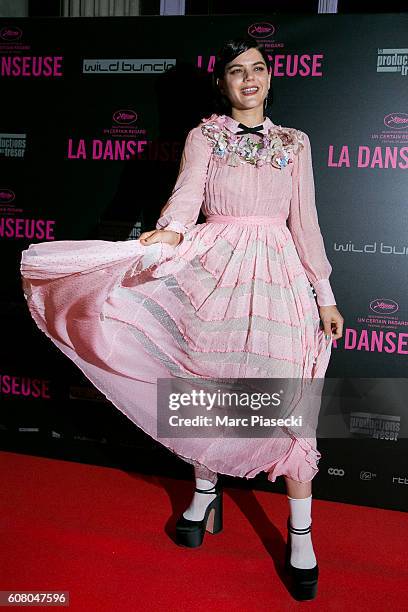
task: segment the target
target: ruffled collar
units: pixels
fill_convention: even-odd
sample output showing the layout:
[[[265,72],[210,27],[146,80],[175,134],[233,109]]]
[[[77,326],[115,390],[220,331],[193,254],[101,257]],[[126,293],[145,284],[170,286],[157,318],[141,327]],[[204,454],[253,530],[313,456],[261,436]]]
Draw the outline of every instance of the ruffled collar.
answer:
[[[230,115],[219,115],[214,112],[211,116],[202,119],[203,123],[213,122],[217,122],[217,124],[228,129],[231,133],[236,133],[240,130],[239,125],[240,121],[234,120]],[[267,134],[269,129],[273,127],[277,127],[271,120],[269,117],[266,117],[262,123],[263,124],[257,124],[264,126],[260,132],[262,134]]]
[[[214,113],[210,117],[202,119],[201,131],[213,147],[213,153],[216,157],[225,159],[228,165],[237,166],[243,163],[249,163],[258,167],[269,164],[276,168],[282,169],[294,162],[294,158],[304,146],[304,133],[294,128],[284,127],[275,125],[268,117],[264,119],[262,131],[258,134],[249,134],[239,135],[239,122],[227,115],[219,115]]]

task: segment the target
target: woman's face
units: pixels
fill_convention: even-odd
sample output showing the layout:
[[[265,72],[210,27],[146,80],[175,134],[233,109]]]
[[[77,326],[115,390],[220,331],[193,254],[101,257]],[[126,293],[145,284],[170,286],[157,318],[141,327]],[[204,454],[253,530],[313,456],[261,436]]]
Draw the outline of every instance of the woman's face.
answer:
[[[224,78],[219,80],[219,87],[222,93],[228,97],[232,107],[238,110],[251,109],[261,107],[263,112],[263,104],[269,90],[271,77],[261,53],[256,49],[252,48],[237,56],[234,60],[227,64],[225,69]]]

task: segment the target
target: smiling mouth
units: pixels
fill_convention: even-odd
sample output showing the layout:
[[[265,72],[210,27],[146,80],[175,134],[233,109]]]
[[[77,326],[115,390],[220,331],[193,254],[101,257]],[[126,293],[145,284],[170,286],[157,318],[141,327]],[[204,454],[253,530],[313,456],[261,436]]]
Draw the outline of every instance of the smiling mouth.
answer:
[[[257,93],[259,89],[259,87],[255,87],[248,87],[241,90],[244,96],[245,95],[253,95]]]

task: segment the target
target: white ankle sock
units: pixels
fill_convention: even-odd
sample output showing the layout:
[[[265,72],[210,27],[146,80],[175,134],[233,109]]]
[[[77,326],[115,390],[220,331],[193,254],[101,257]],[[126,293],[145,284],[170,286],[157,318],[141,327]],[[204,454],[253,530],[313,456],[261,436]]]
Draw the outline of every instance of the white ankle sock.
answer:
[[[311,533],[299,535],[288,533],[291,540],[291,557],[290,562],[295,568],[306,569],[313,568],[317,563],[311,539]],[[290,523],[293,528],[298,529],[308,528],[311,523],[311,514],[312,494],[309,497],[301,499],[292,498],[288,496],[290,511]]]
[[[189,520],[202,520],[204,517],[206,509],[211,502],[216,498],[216,494],[200,493],[195,491],[190,505],[183,514],[184,517]],[[195,487],[204,490],[215,490],[215,483],[201,478],[195,478]]]

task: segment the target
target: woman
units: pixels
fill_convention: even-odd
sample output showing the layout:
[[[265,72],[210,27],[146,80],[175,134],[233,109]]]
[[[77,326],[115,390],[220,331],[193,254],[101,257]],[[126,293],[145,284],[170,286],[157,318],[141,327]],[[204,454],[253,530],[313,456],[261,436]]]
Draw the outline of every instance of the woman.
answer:
[[[267,53],[252,40],[228,41],[217,55],[213,82],[225,113],[213,115],[188,132],[176,185],[153,231],[144,232],[136,242],[64,241],[31,245],[22,258],[23,287],[30,310],[39,328],[67,355],[106,396],[137,425],[195,467],[196,487],[191,503],[176,523],[177,543],[192,547],[201,545],[205,530],[216,533],[222,529],[222,493],[217,473],[250,478],[264,470],[272,482],[281,474],[285,477],[289,502],[287,568],[292,577],[295,597],[308,600],[316,595],[318,568],[311,540],[311,483],[320,457],[314,436],[302,438],[283,428],[278,438],[159,438],[157,434],[157,378],[306,378],[323,378],[330,358],[332,340],[341,338],[343,319],[337,309],[329,281],[331,267],[326,256],[316,213],[310,142],[305,132],[275,125],[264,113],[271,81]],[[207,222],[196,224],[201,207]]]

